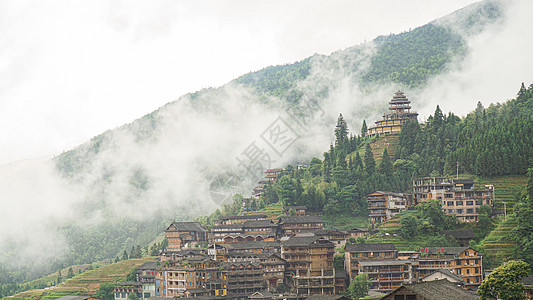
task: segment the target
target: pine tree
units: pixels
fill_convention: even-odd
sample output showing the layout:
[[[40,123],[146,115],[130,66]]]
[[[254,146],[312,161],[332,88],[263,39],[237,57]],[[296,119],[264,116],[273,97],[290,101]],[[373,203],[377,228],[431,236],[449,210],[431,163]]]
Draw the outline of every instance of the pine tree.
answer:
[[[375,170],[375,162],[371,148],[369,144],[368,143],[365,152],[365,160],[364,158],[365,166],[365,171],[366,171],[368,175],[373,175]]]
[[[382,174],[389,176],[391,175],[393,170],[393,166],[387,150],[387,148],[385,148],[383,152],[383,157],[379,166],[379,172]]]
[[[122,260],[128,260],[128,255],[125,249],[122,257]]]
[[[361,136],[363,137],[365,136],[368,129],[367,127],[366,120],[363,120],[361,131]]]
[[[336,148],[340,150],[340,152],[344,152],[347,150],[346,148],[348,140],[348,131],[347,124],[342,115],[341,113],[338,118],[337,124],[335,130],[335,138],[336,136],[335,144]]]

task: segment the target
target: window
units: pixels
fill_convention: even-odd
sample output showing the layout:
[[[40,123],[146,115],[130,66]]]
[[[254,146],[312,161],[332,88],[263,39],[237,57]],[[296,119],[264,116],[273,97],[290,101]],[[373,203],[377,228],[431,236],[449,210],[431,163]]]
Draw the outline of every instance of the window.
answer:
[[[456,212],[458,214],[463,214],[463,209],[457,209]]]
[[[474,204],[474,202],[472,201],[466,201],[466,205],[469,205],[470,206]]]
[[[448,213],[453,214],[454,213],[454,209],[448,209]]]
[[[144,293],[144,297],[142,298],[149,298],[150,297],[150,293]]]
[[[456,206],[463,206],[463,201],[456,201]]]
[[[452,201],[447,201],[447,206],[453,206],[454,204],[454,202]]]
[[[470,208],[465,211],[469,214],[475,213],[473,212],[475,211],[471,208]]]
[[[445,198],[453,198],[453,194],[451,193],[446,193],[445,196]]]

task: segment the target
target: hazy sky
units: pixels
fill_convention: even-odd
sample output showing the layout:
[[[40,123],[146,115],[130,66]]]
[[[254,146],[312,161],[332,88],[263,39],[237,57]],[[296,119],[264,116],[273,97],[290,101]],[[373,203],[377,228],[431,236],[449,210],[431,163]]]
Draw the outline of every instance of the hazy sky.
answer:
[[[468,0],[438,1],[357,0],[345,1],[180,1],[4,1],[0,2],[0,157],[0,163],[36,157],[51,156],[71,148],[104,131],[132,121],[187,93],[208,87],[217,87],[243,74],[271,65],[291,63],[316,53],[325,54],[370,40],[379,35],[402,32],[422,25],[476,1]]]

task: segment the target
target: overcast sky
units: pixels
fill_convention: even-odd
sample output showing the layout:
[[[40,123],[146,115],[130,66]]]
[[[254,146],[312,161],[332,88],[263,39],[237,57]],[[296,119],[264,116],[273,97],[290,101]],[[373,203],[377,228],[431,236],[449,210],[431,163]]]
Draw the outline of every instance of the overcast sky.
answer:
[[[379,35],[402,32],[422,25],[476,1],[466,0],[432,1],[363,0],[340,1],[201,1],[197,0],[187,1],[37,1],[3,0],[0,4],[0,164],[23,159],[51,156],[68,150],[102,132],[132,121],[187,93],[208,87],[217,87],[243,74],[271,65],[291,63],[317,53],[324,54],[368,41]]]

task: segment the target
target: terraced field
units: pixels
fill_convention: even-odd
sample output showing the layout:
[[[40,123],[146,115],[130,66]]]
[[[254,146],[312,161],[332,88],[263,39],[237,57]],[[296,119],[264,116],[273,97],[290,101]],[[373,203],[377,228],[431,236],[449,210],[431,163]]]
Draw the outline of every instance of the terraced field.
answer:
[[[527,178],[524,176],[504,176],[502,177],[486,178],[482,180],[482,184],[491,184],[495,186],[495,207],[499,209],[504,209],[503,202],[506,202],[507,211],[508,217],[506,221],[500,218],[497,228],[490,233],[481,243],[487,254],[487,258],[497,265],[508,259],[513,257],[513,251],[517,243],[512,238],[512,229],[516,226],[516,222],[512,216],[509,216],[514,210],[514,206],[516,202],[515,195],[520,189],[526,185]]]
[[[36,300],[39,299],[52,300],[67,295],[77,294],[94,296],[101,283],[116,283],[124,280],[128,273],[145,262],[154,261],[155,257],[147,257],[139,259],[132,259],[111,264],[106,265],[96,269],[85,272],[65,281],[57,286],[52,287],[40,290],[32,290],[21,293],[5,299],[29,300],[28,299]]]
[[[267,215],[268,218],[272,220],[276,220],[278,216],[282,215],[283,210],[283,206],[282,204],[278,202],[278,203],[271,204],[261,210],[244,213],[247,215],[252,215],[263,214]]]
[[[512,213],[514,210],[514,206],[516,202],[515,198],[515,194],[522,188],[526,185],[527,180],[526,176],[512,175],[514,176],[506,176],[487,178],[481,179],[481,186],[490,184],[495,186],[495,208],[500,209],[504,208],[503,202],[506,202],[507,213]]]

